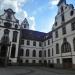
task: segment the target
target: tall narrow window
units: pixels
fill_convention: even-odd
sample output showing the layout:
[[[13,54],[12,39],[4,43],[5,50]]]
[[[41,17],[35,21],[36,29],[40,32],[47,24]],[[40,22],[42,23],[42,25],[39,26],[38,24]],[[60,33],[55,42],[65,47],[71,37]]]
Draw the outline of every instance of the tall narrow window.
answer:
[[[44,52],[44,56],[46,57],[46,49]]]
[[[39,46],[41,47],[42,46],[42,42],[39,42]]]
[[[39,57],[42,57],[42,51],[39,51]]]
[[[33,51],[32,54],[33,52],[33,57],[36,57],[36,51],[34,49]]]
[[[17,31],[13,31],[13,40],[11,41],[16,42],[17,42],[17,38],[18,32]]]
[[[36,46],[36,41],[33,41],[33,46]]]
[[[55,37],[58,38],[58,31],[55,32]]]
[[[72,17],[74,13],[73,9],[70,13],[70,14]]]
[[[30,45],[30,41],[28,39],[27,41],[27,45]]]
[[[56,54],[59,54],[59,44],[57,42],[56,47]]]
[[[63,22],[65,21],[64,14],[61,15],[62,19],[62,23]]]
[[[15,58],[15,57],[16,45],[14,44],[12,44],[11,53],[11,58]]]
[[[52,57],[53,55],[53,47],[52,49]]]
[[[63,9],[63,5],[61,8],[61,14],[64,10]]]
[[[62,29],[62,33],[65,34],[66,34],[66,27],[63,27]]]
[[[75,52],[75,37],[73,40],[73,46]]]
[[[28,58],[29,54],[29,49],[27,49],[26,51],[26,55]]]
[[[50,49],[48,49],[48,57],[50,57]]]
[[[48,40],[48,45],[50,45],[50,40]]]

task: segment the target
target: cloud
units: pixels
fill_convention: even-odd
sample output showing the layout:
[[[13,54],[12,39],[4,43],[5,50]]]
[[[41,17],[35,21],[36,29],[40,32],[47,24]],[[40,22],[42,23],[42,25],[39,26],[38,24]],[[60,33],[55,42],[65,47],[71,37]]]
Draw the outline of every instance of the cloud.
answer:
[[[5,8],[6,9],[11,8],[12,9],[17,13],[15,14],[16,16],[20,21],[20,24],[24,19],[25,18],[29,19],[30,25],[31,25],[31,29],[35,29],[35,21],[34,23],[35,19],[32,15],[32,18],[30,15],[29,17],[27,11],[24,10],[23,7],[29,0],[0,0],[0,14],[3,14]]]
[[[31,25],[30,24],[30,29],[35,30],[36,22],[35,24],[35,19],[32,15],[32,17],[29,17],[29,22]]]
[[[49,8],[51,9],[55,8],[53,7],[56,6],[58,4],[59,0],[49,0]]]
[[[53,5],[57,5],[59,1],[60,0],[52,0],[51,3]]]

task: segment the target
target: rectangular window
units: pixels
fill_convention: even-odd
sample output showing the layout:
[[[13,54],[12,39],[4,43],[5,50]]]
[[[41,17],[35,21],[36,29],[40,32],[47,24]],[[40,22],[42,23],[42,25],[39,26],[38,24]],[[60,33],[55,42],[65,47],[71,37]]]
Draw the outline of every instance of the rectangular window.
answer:
[[[46,46],[46,42],[44,42],[44,46]]]
[[[60,59],[57,59],[57,64],[60,64]]]
[[[39,46],[41,47],[42,46],[42,42],[39,42]]]
[[[28,39],[27,41],[27,45],[30,45],[30,41]]]
[[[73,31],[75,30],[75,22],[71,23],[72,32]]]
[[[48,57],[50,57],[50,49],[48,49]]]
[[[24,40],[21,40],[21,45],[24,45]]]
[[[36,46],[36,41],[33,41],[33,46]]]
[[[53,47],[52,49],[52,57],[53,55]]]
[[[17,31],[13,31],[13,40],[11,41],[16,42],[17,42],[17,38],[18,32]]]
[[[66,27],[63,27],[62,29],[62,33],[65,34],[66,34]]]
[[[46,57],[46,49],[44,52],[44,56]]]
[[[55,32],[55,37],[58,38],[58,31]]]
[[[66,21],[65,20],[64,15],[65,14],[61,15],[62,19],[62,22]]]
[[[56,47],[56,54],[59,54],[59,44],[57,42]]]

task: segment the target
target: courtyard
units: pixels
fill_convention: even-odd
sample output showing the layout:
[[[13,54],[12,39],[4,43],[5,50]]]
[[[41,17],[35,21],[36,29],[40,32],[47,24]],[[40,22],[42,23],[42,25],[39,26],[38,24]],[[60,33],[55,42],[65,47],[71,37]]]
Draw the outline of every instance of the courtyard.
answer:
[[[0,67],[0,75],[75,75],[75,70],[65,69],[57,69],[44,67],[34,67],[20,66],[12,66],[8,67]]]

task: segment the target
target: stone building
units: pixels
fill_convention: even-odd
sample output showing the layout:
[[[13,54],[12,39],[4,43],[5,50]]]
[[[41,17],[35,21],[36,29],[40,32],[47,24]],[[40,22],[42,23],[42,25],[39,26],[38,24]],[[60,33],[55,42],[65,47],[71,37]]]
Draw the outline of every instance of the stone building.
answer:
[[[58,11],[56,16],[55,17],[55,21],[52,28],[52,31],[48,32],[50,33],[45,33],[31,30],[29,29],[29,25],[27,19],[25,18],[23,22],[19,26],[19,22],[15,17],[15,12],[11,9],[4,10],[4,14],[0,16],[0,63],[4,61],[5,59],[5,62],[10,60],[12,64],[13,63],[16,63],[18,59],[19,56],[22,63],[30,64],[34,63],[32,64],[41,64],[43,63],[45,65],[52,66],[60,68],[75,68],[75,10],[73,5],[72,4],[68,4],[67,5],[66,0],[60,0],[57,6],[58,6]]]

